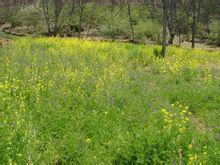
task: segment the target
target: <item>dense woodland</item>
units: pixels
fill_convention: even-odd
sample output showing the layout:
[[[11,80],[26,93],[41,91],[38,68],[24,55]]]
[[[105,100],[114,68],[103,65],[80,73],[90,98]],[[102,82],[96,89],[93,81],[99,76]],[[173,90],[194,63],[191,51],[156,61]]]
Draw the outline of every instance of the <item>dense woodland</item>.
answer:
[[[217,0],[133,0],[68,0],[1,0],[0,3],[1,10],[0,17],[0,25],[3,25],[3,31],[23,35],[28,34],[53,36],[84,37],[98,36],[110,38],[118,38],[127,39],[133,42],[153,41],[157,43],[163,43],[164,46],[168,44],[174,44],[174,40],[176,39],[175,45],[179,45],[184,41],[192,42],[191,47],[194,48],[196,42],[218,45],[220,44],[219,16],[220,12],[220,2]]]

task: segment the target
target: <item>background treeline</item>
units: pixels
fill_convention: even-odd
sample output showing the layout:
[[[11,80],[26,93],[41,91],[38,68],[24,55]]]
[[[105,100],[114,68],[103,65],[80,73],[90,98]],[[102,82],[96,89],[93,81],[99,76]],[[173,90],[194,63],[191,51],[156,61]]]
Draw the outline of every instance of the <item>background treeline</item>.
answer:
[[[166,22],[164,22],[168,33],[167,36],[167,43],[172,44],[181,44],[182,41],[203,42],[210,44],[220,45],[220,29],[219,27],[220,1],[216,0],[0,0],[0,24],[2,27],[3,31],[10,33],[43,35],[56,36],[60,36],[95,37],[93,36],[99,37],[127,39],[133,42],[139,41],[141,42],[152,41],[158,43],[162,43],[162,19],[164,14],[166,14]],[[166,5],[166,11],[163,13],[164,5]],[[196,46],[192,43],[192,47]]]

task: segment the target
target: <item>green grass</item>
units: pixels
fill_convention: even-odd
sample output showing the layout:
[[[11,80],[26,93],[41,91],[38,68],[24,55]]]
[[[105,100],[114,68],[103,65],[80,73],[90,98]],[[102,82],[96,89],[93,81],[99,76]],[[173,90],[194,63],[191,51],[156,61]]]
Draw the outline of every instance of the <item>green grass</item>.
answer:
[[[9,45],[0,49],[0,160],[1,164],[13,163],[22,164],[56,164],[163,164],[180,163],[191,164],[196,163],[219,164],[219,132],[220,78],[220,55],[220,51],[189,50],[169,47],[166,59],[160,59],[155,57],[161,50],[160,46],[152,45],[137,45],[69,39],[49,38],[24,38],[16,39]]]
[[[14,36],[9,34],[3,33],[5,32],[0,32],[0,38],[7,39],[13,39],[17,37]]]

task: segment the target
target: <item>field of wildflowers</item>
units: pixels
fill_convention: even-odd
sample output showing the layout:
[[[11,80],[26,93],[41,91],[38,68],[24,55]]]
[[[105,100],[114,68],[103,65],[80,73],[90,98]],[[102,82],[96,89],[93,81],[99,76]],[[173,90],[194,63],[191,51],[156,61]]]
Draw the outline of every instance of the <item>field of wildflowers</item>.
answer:
[[[160,51],[160,46],[152,45],[139,45],[71,39],[49,38],[22,38],[16,39],[9,45],[0,49],[0,164],[14,163],[23,164],[144,164],[218,164],[220,155],[219,143],[220,139],[219,125],[220,95],[220,51],[191,50],[169,47],[167,58],[161,59],[157,57]]]

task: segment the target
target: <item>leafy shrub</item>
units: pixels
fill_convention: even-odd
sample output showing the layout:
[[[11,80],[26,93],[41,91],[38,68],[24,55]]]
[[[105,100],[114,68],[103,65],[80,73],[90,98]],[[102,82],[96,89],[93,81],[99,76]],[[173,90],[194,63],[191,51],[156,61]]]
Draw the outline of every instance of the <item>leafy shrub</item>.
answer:
[[[38,10],[35,7],[31,6],[20,10],[13,18],[12,21],[12,26],[15,27],[23,25],[28,26],[32,26],[36,27],[39,23],[41,20],[41,15],[40,15]]]
[[[147,21],[140,21],[136,27],[135,25],[135,33],[137,37],[137,39],[142,39],[140,40],[146,39],[147,39],[147,38],[157,42],[157,43],[161,43],[161,25],[157,23],[150,20],[145,20]]]
[[[101,28],[101,32],[103,35],[110,36],[113,38],[115,38],[117,36],[127,36],[128,38],[128,33],[131,33],[129,32],[130,28],[128,27],[128,23],[124,20],[118,21],[120,20],[114,20],[114,22],[112,23],[107,23],[107,24],[102,26]]]

